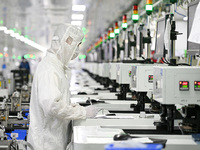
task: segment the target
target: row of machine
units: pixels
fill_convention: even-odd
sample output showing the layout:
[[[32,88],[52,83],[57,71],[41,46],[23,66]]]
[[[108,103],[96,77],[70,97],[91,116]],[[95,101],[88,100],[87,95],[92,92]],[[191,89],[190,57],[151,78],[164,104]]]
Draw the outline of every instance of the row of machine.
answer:
[[[109,31],[108,35],[100,38],[101,44],[90,50],[87,56],[86,61],[81,70],[72,70],[71,89],[71,102],[80,104],[84,106],[91,105],[95,105],[98,109],[98,115],[93,119],[81,120],[73,121],[73,146],[74,150],[80,150],[93,149],[102,150],[106,144],[112,143],[118,141],[131,140],[144,143],[158,143],[163,145],[164,149],[170,150],[195,149],[199,149],[198,140],[199,142],[200,124],[200,67],[183,62],[175,57],[175,45],[177,37],[182,35],[176,29],[176,23],[174,15],[175,1],[171,6],[171,13],[167,14],[162,18],[157,21],[155,57],[158,59],[154,62],[151,57],[151,40],[149,24],[149,18],[151,13],[147,12],[147,25],[133,23],[127,28],[128,25],[122,25],[122,29],[120,33],[116,33],[113,37],[114,28]],[[199,1],[188,4],[188,14],[192,13],[197,6]],[[192,51],[194,51],[195,47],[190,44],[188,50],[188,55],[192,55]],[[192,26],[191,23],[195,17],[188,15],[188,26]],[[168,40],[169,47],[167,47],[165,33],[169,33]],[[123,17],[123,23],[127,23],[126,14]],[[116,21],[114,29],[119,29]]]
[[[175,57],[177,36],[182,36],[176,29],[176,21],[174,16],[176,7],[176,0],[170,0],[171,4],[171,12],[166,13],[165,16],[157,20],[155,49],[154,60],[152,58],[151,46],[152,42],[150,23],[153,4],[148,4],[147,10],[146,24],[138,24],[138,6],[134,4],[132,20],[131,24],[127,22],[127,16],[124,15],[122,21],[122,28],[119,28],[118,22],[115,23],[115,28],[111,28],[108,33],[100,38],[95,47],[88,49],[88,53],[82,69],[72,70],[71,85],[70,91],[71,95],[71,103],[78,103],[83,106],[95,105],[98,111],[97,115],[94,119],[78,120],[71,121],[73,125],[72,144],[72,150],[91,150],[89,149],[103,150],[105,145],[115,142],[131,140],[135,142],[161,144],[164,149],[169,150],[179,150],[186,149],[195,150],[199,149],[200,117],[200,67],[195,66]],[[17,138],[21,133],[15,134],[13,130],[22,130],[27,131],[29,124],[29,119],[28,115],[31,90],[31,82],[29,82],[27,74],[21,70],[14,70],[12,80],[1,79],[0,84],[0,149],[7,150],[25,149],[31,145],[24,138],[20,140]],[[195,11],[200,0],[188,4],[188,37],[192,26]],[[187,52],[188,56],[195,56],[200,53],[198,44],[187,42],[188,48]],[[159,0],[156,4],[161,3]]]
[[[26,140],[26,136],[29,125],[29,116],[28,118],[29,111],[29,107],[31,91],[31,80],[28,79],[29,76],[26,70],[20,69],[18,70],[12,70],[11,73],[13,75],[9,78],[1,78],[4,79],[0,82],[2,83],[0,91],[0,149],[3,150],[14,150],[25,149],[27,148],[25,147],[30,145],[24,140]]]

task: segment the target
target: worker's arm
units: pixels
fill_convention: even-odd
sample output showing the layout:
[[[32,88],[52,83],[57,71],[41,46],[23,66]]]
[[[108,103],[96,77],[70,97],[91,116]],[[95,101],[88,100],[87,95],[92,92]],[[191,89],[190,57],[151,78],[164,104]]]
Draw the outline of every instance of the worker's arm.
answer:
[[[86,109],[83,107],[79,105],[69,104],[67,104],[66,100],[62,99],[63,95],[62,91],[67,90],[69,89],[61,89],[61,84],[62,80],[59,77],[59,76],[54,73],[48,73],[48,70],[45,74],[38,78],[38,98],[40,105],[42,108],[46,117],[55,117],[64,120],[65,120],[86,119]]]

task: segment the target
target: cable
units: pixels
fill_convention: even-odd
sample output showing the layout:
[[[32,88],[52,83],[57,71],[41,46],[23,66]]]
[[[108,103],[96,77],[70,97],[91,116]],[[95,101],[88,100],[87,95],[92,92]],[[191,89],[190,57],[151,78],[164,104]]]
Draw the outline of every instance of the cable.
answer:
[[[184,63],[180,63],[176,65],[178,65],[189,66],[191,65]]]
[[[186,17],[186,16],[180,13],[175,10],[175,14],[176,13],[181,16]]]
[[[179,123],[178,126],[182,134],[183,136],[184,134],[184,133],[181,127],[180,126],[181,123]]]
[[[141,58],[144,58],[142,59],[146,60],[142,55]]]
[[[179,14],[181,16],[186,17],[186,16],[178,12],[177,11],[177,2],[176,4],[175,13]]]
[[[6,134],[6,135],[12,139],[12,137],[10,135]]]
[[[167,63],[163,58],[162,56],[161,59],[166,65]]]
[[[192,66],[192,59],[193,59],[191,55],[190,60],[190,66]]]

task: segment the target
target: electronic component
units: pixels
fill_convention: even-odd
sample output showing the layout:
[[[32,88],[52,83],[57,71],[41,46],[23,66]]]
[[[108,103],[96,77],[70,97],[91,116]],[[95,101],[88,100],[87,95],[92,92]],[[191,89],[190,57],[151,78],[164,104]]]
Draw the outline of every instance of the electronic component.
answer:
[[[149,83],[153,83],[153,75],[149,75],[148,81]]]
[[[200,68],[198,67],[193,67],[189,66],[185,67],[181,66],[166,66],[160,67],[162,66],[157,66],[155,67],[154,68],[154,72],[153,91],[153,95],[155,100],[162,104],[200,104],[200,93],[199,89],[198,84],[200,80]],[[196,84],[196,88],[195,90],[195,86]],[[194,88],[191,87],[194,86]]]
[[[131,74],[132,72],[131,85],[131,90],[133,91],[140,92],[144,92],[153,91],[153,67],[159,64],[138,64],[133,66],[132,65],[132,70]]]
[[[117,66],[117,83],[120,84],[130,84],[131,80],[130,71],[131,71],[133,66],[141,65],[136,63],[135,64],[133,63],[118,63]]]
[[[182,91],[189,91],[189,81],[179,81],[179,90]]]
[[[200,81],[194,81],[194,90],[196,91],[200,91]]]

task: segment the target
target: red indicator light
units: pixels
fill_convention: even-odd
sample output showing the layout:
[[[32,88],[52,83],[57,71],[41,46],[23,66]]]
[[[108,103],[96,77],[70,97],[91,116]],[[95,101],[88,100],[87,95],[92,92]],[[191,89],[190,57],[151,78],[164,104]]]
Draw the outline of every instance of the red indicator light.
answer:
[[[123,20],[127,20],[127,15],[124,15],[123,18]]]
[[[114,32],[114,28],[112,26],[111,31],[113,34]]]
[[[183,85],[188,85],[188,82],[183,82]]]
[[[138,5],[134,5],[133,8],[133,10],[138,10]]]
[[[200,85],[200,82],[198,82],[198,85]]]
[[[5,53],[5,57],[8,57],[8,55],[9,54]]]
[[[134,5],[133,8],[133,14],[138,14],[138,5]]]
[[[122,20],[123,23],[127,23],[127,15],[123,15],[123,22]]]
[[[115,22],[115,28],[120,28],[118,26],[118,22]]]

